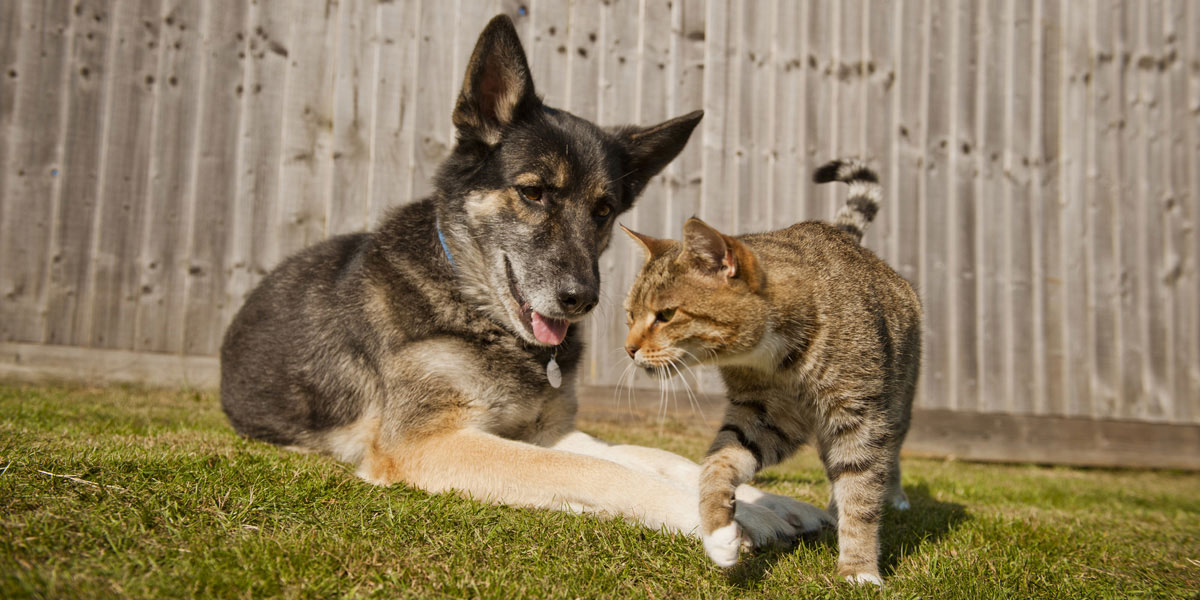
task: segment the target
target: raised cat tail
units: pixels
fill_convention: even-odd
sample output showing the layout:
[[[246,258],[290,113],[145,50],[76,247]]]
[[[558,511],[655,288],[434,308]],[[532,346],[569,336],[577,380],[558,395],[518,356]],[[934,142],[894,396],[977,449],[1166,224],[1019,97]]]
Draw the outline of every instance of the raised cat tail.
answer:
[[[825,183],[837,181],[850,185],[846,204],[838,213],[834,221],[834,226],[852,235],[860,242],[867,226],[877,213],[882,194],[877,174],[864,163],[853,159],[838,159],[830,162],[816,169],[813,174],[814,183]]]

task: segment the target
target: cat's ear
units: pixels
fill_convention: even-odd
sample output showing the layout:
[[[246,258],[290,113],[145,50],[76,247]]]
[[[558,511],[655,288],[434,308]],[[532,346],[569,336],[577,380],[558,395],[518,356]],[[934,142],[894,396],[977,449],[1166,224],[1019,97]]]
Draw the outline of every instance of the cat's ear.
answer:
[[[540,101],[536,96],[527,59],[512,21],[507,15],[501,15],[492,19],[481,33],[467,67],[463,85],[453,113],[453,122],[462,136],[482,141],[490,145],[498,142],[502,130],[522,115],[540,105]]]
[[[735,278],[740,270],[735,249],[736,241],[722,234],[696,217],[691,217],[683,226],[683,250],[680,259],[688,261],[695,267],[708,274],[729,278]]]
[[[633,197],[638,196],[650,179],[668,165],[684,148],[690,136],[703,117],[703,110],[693,112],[649,127],[627,126],[617,128],[613,131],[618,141],[628,156],[628,174],[622,179],[629,184]]]
[[[670,248],[674,243],[670,240],[665,240],[656,238],[630,230],[623,225],[620,225],[621,229],[639,244],[642,248],[645,254],[645,262],[648,262],[655,257],[660,255]]]

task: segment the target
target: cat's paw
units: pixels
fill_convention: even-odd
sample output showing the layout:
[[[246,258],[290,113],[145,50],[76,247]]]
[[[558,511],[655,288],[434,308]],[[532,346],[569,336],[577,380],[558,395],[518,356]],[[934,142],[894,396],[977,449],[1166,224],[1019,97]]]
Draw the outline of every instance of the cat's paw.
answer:
[[[730,567],[737,563],[739,553],[747,541],[743,534],[737,521],[733,521],[728,525],[718,528],[711,533],[702,536],[703,543],[706,553],[714,563],[721,567]]]
[[[877,574],[867,573],[859,573],[852,575],[847,575],[846,579],[850,584],[859,585],[872,584],[876,586],[882,587],[883,583],[881,579]]]
[[[892,500],[892,506],[896,509],[902,511],[909,510],[911,506],[907,498],[896,498]]]
[[[796,528],[781,516],[769,508],[753,503],[736,501],[734,519],[741,526],[744,536],[749,542],[749,546],[755,549],[786,546],[790,545],[797,536]]]
[[[799,534],[812,533],[826,527],[833,527],[835,522],[828,512],[811,504],[788,497],[764,492],[747,485],[738,487],[736,497],[739,504],[749,504],[765,508],[770,510],[793,526]]]

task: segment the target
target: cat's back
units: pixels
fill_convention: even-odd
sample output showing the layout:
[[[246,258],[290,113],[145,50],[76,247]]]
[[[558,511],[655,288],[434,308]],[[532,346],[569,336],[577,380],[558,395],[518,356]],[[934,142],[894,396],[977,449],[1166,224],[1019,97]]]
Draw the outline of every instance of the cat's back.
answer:
[[[920,319],[920,307],[917,295],[909,283],[875,253],[860,244],[850,235],[824,222],[805,221],[780,230],[743,236],[739,238],[752,249],[762,262],[773,295],[803,298],[815,295],[831,303],[843,306],[861,305],[864,310],[883,304],[892,311],[909,314],[915,319]]]

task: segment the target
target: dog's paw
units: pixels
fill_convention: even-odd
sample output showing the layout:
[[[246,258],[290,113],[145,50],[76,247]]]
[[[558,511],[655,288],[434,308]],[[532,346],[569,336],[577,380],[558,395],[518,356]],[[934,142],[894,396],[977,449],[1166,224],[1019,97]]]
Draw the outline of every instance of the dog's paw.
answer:
[[[753,503],[740,502],[735,502],[735,510],[734,519],[741,526],[744,536],[749,542],[749,546],[754,549],[759,549],[773,547],[786,547],[794,541],[797,535],[797,529],[784,518],[769,508]]]
[[[730,567],[737,563],[739,553],[747,541],[744,537],[740,527],[737,521],[733,521],[729,525],[719,528],[708,534],[702,536],[704,548],[707,554],[714,563],[721,567]]]
[[[763,492],[753,487],[744,485],[739,487],[737,491],[737,500],[739,504],[749,504],[770,510],[794,527],[798,534],[802,534],[815,532],[825,527],[831,527],[835,524],[833,519],[827,511],[808,503],[784,496]]]
[[[877,574],[867,573],[859,573],[851,575],[847,575],[845,580],[854,585],[861,585],[872,584],[876,586],[882,587],[883,583],[881,579]]]

